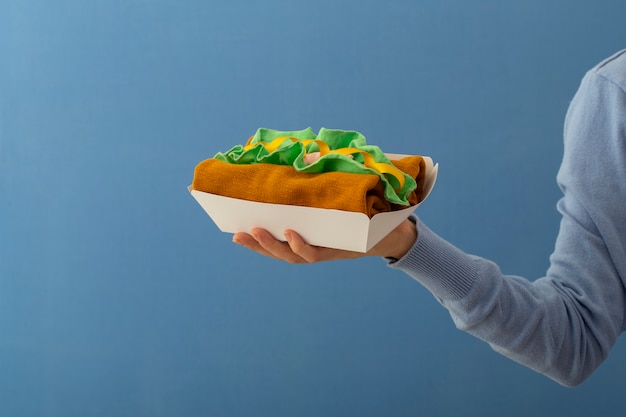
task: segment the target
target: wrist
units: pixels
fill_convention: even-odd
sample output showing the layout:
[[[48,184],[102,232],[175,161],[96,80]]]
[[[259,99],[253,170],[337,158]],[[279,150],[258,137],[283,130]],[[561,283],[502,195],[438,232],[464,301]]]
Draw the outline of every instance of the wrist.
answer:
[[[401,259],[411,248],[417,239],[418,234],[415,223],[408,219],[406,219],[397,227],[378,243],[372,250],[372,255],[388,258]]]

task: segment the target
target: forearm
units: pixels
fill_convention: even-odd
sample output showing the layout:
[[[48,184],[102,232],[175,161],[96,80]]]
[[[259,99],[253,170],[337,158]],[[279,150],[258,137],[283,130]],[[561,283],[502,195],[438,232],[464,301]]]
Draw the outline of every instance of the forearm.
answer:
[[[523,278],[503,275],[493,262],[464,253],[435,234],[418,221],[418,240],[405,257],[389,265],[409,274],[432,292],[442,305],[448,309],[457,327],[487,342],[497,351],[512,359],[548,376],[562,384],[570,386],[580,383],[603,361],[619,332],[611,322],[613,318],[607,317],[608,311],[613,311],[602,299],[610,292],[617,293],[615,303],[622,305],[620,283],[607,278],[606,288],[600,288],[603,284],[583,289],[582,285],[590,285],[584,276],[589,272],[575,268],[555,269],[550,270],[551,277],[531,282]],[[583,297],[576,296],[580,293],[592,293]],[[560,274],[578,274],[563,278]]]

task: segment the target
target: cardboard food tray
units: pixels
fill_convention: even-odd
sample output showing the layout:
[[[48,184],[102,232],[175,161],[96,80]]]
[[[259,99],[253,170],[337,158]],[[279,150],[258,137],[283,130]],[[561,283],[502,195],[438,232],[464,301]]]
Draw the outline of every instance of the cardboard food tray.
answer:
[[[287,228],[298,232],[306,242],[313,245],[360,252],[366,252],[370,249],[404,220],[426,199],[436,182],[438,167],[430,157],[423,157],[426,164],[424,191],[424,197],[419,204],[400,210],[376,214],[371,219],[363,213],[317,208],[256,202],[232,198],[190,189],[188,190],[222,232],[232,233],[241,232],[249,232],[254,228],[264,228],[279,240],[284,240],[283,233]],[[408,155],[396,154],[385,154],[391,161]]]

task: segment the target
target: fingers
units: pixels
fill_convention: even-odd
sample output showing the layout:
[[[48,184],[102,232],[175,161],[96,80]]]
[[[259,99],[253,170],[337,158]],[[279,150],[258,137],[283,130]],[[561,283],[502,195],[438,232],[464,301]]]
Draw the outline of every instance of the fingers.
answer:
[[[285,231],[285,235],[286,242],[279,241],[275,238],[267,231],[263,229],[253,229],[250,234],[242,233],[236,233],[233,237],[233,242],[241,245],[262,255],[285,261],[292,264],[315,263],[324,261],[337,260],[354,259],[366,255],[362,253],[329,248],[314,246],[307,244],[298,233],[290,230]]]
[[[307,244],[300,236],[300,235],[290,230],[286,230],[284,234],[288,244],[291,251],[302,259],[309,263],[319,262],[320,261],[317,257],[317,252],[319,248]]]
[[[241,245],[262,255],[285,261],[292,264],[296,264],[307,263],[307,261],[293,251],[287,242],[282,242],[273,237],[268,231],[261,229],[253,229],[250,234],[242,233],[236,233],[233,237],[233,242]]]
[[[262,255],[270,257],[275,257],[268,252],[258,243],[254,237],[246,233],[238,232],[233,235],[232,241],[237,244]]]
[[[353,259],[365,256],[365,253],[356,252],[324,247],[314,246],[307,244],[298,233],[287,229],[285,236],[290,247],[293,252],[309,263],[314,263],[335,260],[342,260]]]

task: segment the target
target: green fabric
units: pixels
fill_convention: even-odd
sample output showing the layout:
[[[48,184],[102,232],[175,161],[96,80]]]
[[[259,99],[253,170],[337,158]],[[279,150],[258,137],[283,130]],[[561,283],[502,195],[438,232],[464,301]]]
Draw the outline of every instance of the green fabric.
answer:
[[[398,189],[399,183],[395,177],[385,175],[363,165],[363,157],[358,153],[354,154],[352,158],[348,156],[330,153],[321,157],[316,161],[309,165],[304,162],[304,154],[319,151],[317,144],[311,143],[305,147],[301,142],[284,141],[274,152],[269,152],[260,142],[268,143],[277,138],[286,136],[301,139],[316,139],[324,141],[330,147],[331,151],[342,148],[355,148],[367,152],[374,157],[376,162],[392,164],[377,145],[366,145],[366,138],[360,132],[321,128],[318,135],[310,128],[297,131],[280,131],[269,129],[259,128],[250,143],[260,143],[245,151],[243,145],[237,145],[224,153],[216,153],[215,159],[234,164],[266,163],[284,165],[291,165],[298,171],[308,173],[317,173],[339,171],[354,173],[378,174],[385,185],[385,198],[392,203],[408,206],[408,196],[417,186],[414,178],[404,173],[405,183],[403,187]]]

